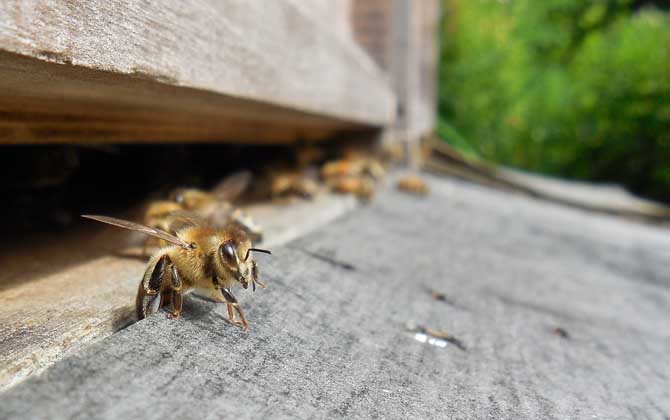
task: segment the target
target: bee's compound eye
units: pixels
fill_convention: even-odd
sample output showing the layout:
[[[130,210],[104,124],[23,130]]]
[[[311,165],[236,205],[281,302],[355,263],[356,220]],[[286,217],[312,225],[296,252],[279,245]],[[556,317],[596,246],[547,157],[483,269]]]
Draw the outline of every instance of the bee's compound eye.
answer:
[[[220,249],[221,255],[224,260],[225,261],[232,264],[236,263],[236,252],[234,247],[232,243],[229,242],[222,245],[221,245]]]

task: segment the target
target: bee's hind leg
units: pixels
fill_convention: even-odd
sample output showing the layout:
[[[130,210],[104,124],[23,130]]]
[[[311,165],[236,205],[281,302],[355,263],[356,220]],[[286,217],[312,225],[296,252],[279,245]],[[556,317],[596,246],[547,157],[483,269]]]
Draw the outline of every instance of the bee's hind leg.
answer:
[[[183,305],[182,284],[181,279],[177,270],[175,266],[170,263],[171,267],[172,289],[172,298],[173,310],[169,315],[168,313],[168,318],[176,318],[180,316],[182,311]]]
[[[166,275],[167,264],[171,263],[169,256],[164,255],[156,259],[152,259],[149,264],[141,282],[139,286],[138,293],[136,299],[136,312],[139,319],[142,319],[153,314],[162,308],[166,303],[166,294],[161,292],[164,288],[164,279]]]
[[[182,309],[182,283],[180,277],[169,256],[165,254],[150,262],[138,291],[136,302],[136,310],[139,320],[153,314],[172,302],[173,310],[168,316],[172,318],[180,316]]]

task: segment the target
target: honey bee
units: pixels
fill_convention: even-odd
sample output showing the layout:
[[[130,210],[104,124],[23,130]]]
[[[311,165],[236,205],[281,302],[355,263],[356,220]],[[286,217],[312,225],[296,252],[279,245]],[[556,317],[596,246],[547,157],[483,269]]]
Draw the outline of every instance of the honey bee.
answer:
[[[325,179],[336,177],[355,176],[368,176],[375,180],[381,179],[385,174],[385,169],[379,161],[373,158],[367,157],[358,157],[354,156],[354,157],[331,161],[324,164],[321,170],[321,176]]]
[[[365,200],[371,199],[374,193],[374,183],[370,179],[363,177],[348,176],[344,177],[338,177],[326,181],[331,189],[337,192],[345,194],[352,194],[360,199]]]
[[[162,230],[111,217],[92,215],[82,215],[82,217],[119,227],[140,232],[167,242],[169,245],[160,249],[151,257],[139,286],[136,301],[136,313],[140,320],[170,305],[173,309],[167,316],[174,319],[182,314],[183,296],[192,292],[209,299],[226,304],[229,318],[231,323],[247,331],[248,322],[237,300],[230,290],[237,282],[247,289],[250,283],[253,290],[267,287],[258,278],[258,267],[252,256],[252,252],[261,252],[271,254],[269,250],[254,248],[248,235],[238,225],[231,223],[221,228],[215,228],[195,222],[178,230],[174,235]]]
[[[350,152],[342,159],[336,160],[325,163],[321,169],[321,176],[329,187],[334,191],[341,193],[347,193],[356,195],[360,199],[368,200],[373,196],[374,192],[375,182],[383,177],[385,173],[385,169],[379,161],[374,158],[361,155],[357,152]]]
[[[387,144],[382,147],[381,154],[381,160],[388,164],[401,163],[406,161],[407,153],[407,144],[403,142],[394,142],[396,143]]]
[[[158,228],[162,230],[169,231],[170,218],[168,217],[172,214],[183,211],[183,206],[173,201],[161,200],[149,202],[145,210],[144,219],[144,223],[149,226]]]
[[[262,229],[246,214],[233,206],[231,202],[241,195],[247,187],[252,176],[248,171],[243,171],[226,178],[210,192],[192,188],[178,188],[170,194],[169,200],[160,200],[149,203],[144,214],[144,221],[145,225],[174,234],[182,227],[184,219],[200,219],[213,226],[223,226],[234,222],[247,233],[254,242],[262,239]],[[165,240],[159,240],[159,246],[166,246]],[[150,240],[145,241],[145,249]]]
[[[429,194],[429,189],[426,183],[423,179],[416,175],[408,175],[398,180],[397,187],[399,190],[410,193],[423,196]]]
[[[305,174],[295,171],[280,171],[272,175],[270,182],[270,192],[271,198],[276,199],[284,197],[295,196],[307,199],[311,199],[318,193],[318,184],[312,179]]]

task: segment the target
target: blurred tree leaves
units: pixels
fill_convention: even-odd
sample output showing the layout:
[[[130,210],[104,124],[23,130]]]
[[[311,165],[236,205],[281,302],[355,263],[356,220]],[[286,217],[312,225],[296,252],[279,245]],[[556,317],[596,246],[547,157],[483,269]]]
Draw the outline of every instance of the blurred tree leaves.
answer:
[[[634,8],[630,0],[449,0],[445,3],[442,30],[438,132],[457,147],[504,164],[561,176],[620,182],[636,192],[666,201],[670,200],[670,13],[651,8]]]

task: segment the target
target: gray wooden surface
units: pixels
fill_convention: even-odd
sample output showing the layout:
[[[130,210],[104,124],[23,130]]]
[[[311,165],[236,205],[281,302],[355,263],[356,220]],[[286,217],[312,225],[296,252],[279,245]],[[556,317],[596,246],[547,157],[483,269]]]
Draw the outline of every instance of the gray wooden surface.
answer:
[[[59,360],[122,329],[135,319],[134,299],[139,281],[146,267],[146,260],[140,257],[144,235],[98,224],[85,223],[82,229],[35,238],[19,246],[7,246],[0,251],[0,367],[0,392],[31,376],[39,373]],[[296,201],[284,204],[261,203],[245,207],[245,211],[256,220],[263,220],[264,241],[257,245],[271,247],[285,243],[330,222],[357,205],[354,197],[323,193],[309,201]]]
[[[670,417],[670,329],[667,317],[670,306],[670,235],[668,231],[453,181],[431,178],[432,194],[424,200],[390,190],[368,205],[313,233],[273,250],[275,255],[260,262],[267,288],[254,294],[238,292],[251,323],[247,334],[225,322],[225,307],[194,299],[187,300],[185,316],[173,321],[161,314],[133,325],[0,395],[0,418],[400,418],[544,418],[661,419]],[[411,324],[446,330],[463,341],[465,351],[452,344],[425,338],[408,329]],[[430,289],[444,293],[446,301],[431,299]],[[567,339],[553,332],[556,327],[567,331]]]

